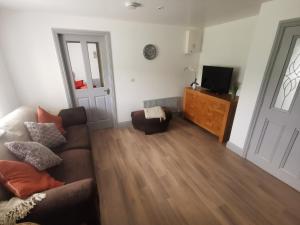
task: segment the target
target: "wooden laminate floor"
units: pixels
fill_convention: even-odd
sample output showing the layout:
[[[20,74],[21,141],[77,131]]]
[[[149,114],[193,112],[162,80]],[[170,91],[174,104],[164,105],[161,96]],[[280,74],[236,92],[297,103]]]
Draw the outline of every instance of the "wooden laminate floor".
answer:
[[[101,220],[103,225],[251,225],[300,225],[300,193],[291,188],[242,158],[229,151],[222,145],[218,143],[216,138],[186,121],[179,119],[174,119],[171,123],[169,132],[148,136],[131,128],[108,129],[94,132],[92,135],[96,173],[100,194]]]

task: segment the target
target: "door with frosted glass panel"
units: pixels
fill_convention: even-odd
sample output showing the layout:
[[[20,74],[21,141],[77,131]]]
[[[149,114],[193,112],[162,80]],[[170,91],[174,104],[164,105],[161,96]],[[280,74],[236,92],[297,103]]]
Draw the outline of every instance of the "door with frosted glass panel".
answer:
[[[268,84],[262,106],[260,110],[249,147],[247,158],[254,163],[291,186],[300,191],[300,101],[299,91],[300,71],[300,26],[286,28],[272,68],[272,72]]]
[[[67,74],[69,77],[70,86],[72,87],[72,93],[75,105],[85,107],[88,119],[88,124],[93,127],[102,128],[113,127],[112,104],[110,96],[110,89],[108,73],[108,62],[109,58],[107,54],[106,43],[105,37],[78,35],[63,35],[62,41],[65,58],[65,65]]]

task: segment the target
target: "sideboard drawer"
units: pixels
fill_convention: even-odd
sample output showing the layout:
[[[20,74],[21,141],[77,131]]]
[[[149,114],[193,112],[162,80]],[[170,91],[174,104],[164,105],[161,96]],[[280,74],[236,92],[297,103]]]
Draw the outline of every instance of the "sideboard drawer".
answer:
[[[218,95],[202,90],[194,90],[190,88],[186,88],[184,94],[184,99],[183,110],[185,118],[193,122],[217,136],[219,137],[219,141],[222,142],[227,141],[231,128],[234,114],[237,103],[237,99],[232,100],[230,95]]]

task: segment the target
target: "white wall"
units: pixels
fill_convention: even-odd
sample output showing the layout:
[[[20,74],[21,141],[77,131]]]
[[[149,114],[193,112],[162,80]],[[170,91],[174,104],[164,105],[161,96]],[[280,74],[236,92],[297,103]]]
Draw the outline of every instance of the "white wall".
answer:
[[[0,118],[4,116],[6,114],[12,111],[20,105],[19,102],[17,95],[14,88],[13,84],[6,67],[1,51],[0,54]]]
[[[119,122],[130,120],[130,111],[142,108],[142,100],[176,96],[181,95],[187,77],[183,74],[184,67],[193,65],[197,66],[198,60],[197,56],[184,56],[183,51],[186,27],[181,27],[140,23],[126,22],[114,20],[97,18],[67,16],[51,14],[13,12],[5,11],[0,14],[0,25],[1,29],[0,40],[0,45],[7,59],[9,69],[11,73],[22,104],[35,106],[42,105],[52,111],[56,111],[67,106],[63,81],[55,49],[51,28],[61,28],[106,31],[111,32],[112,51],[115,77],[118,117]],[[159,49],[159,56],[151,62],[143,58],[142,51],[144,45],[150,43],[156,44]]]
[[[202,51],[200,55],[199,67],[199,80],[201,80],[202,71],[203,65],[223,66],[228,67],[235,67],[234,75],[234,79],[240,83],[241,83],[243,79],[249,52],[253,37],[254,31],[256,25],[257,17],[250,17],[214,26],[204,28],[203,42]]]
[[[253,43],[250,51],[246,69],[243,84],[240,95],[240,98],[236,114],[230,139],[230,143],[236,146],[235,150],[238,154],[242,154],[242,152],[249,127],[262,81],[275,37],[279,21],[289,19],[300,17],[300,0],[275,0],[263,4],[258,18],[256,30],[254,36]]]

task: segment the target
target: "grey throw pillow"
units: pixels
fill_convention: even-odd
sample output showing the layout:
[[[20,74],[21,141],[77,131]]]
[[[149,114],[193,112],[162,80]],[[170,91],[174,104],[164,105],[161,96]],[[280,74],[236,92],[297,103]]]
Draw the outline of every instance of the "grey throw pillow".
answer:
[[[6,142],[4,145],[19,159],[25,162],[30,164],[36,168],[41,171],[60,164],[62,161],[62,159],[54,153],[48,148],[39,143],[35,142],[29,142],[16,141],[12,142]]]
[[[66,139],[65,138],[57,128],[55,124],[53,123],[44,123],[28,122],[24,122],[24,123],[28,130],[33,141],[37,142],[50,148],[54,148],[66,143]]]

